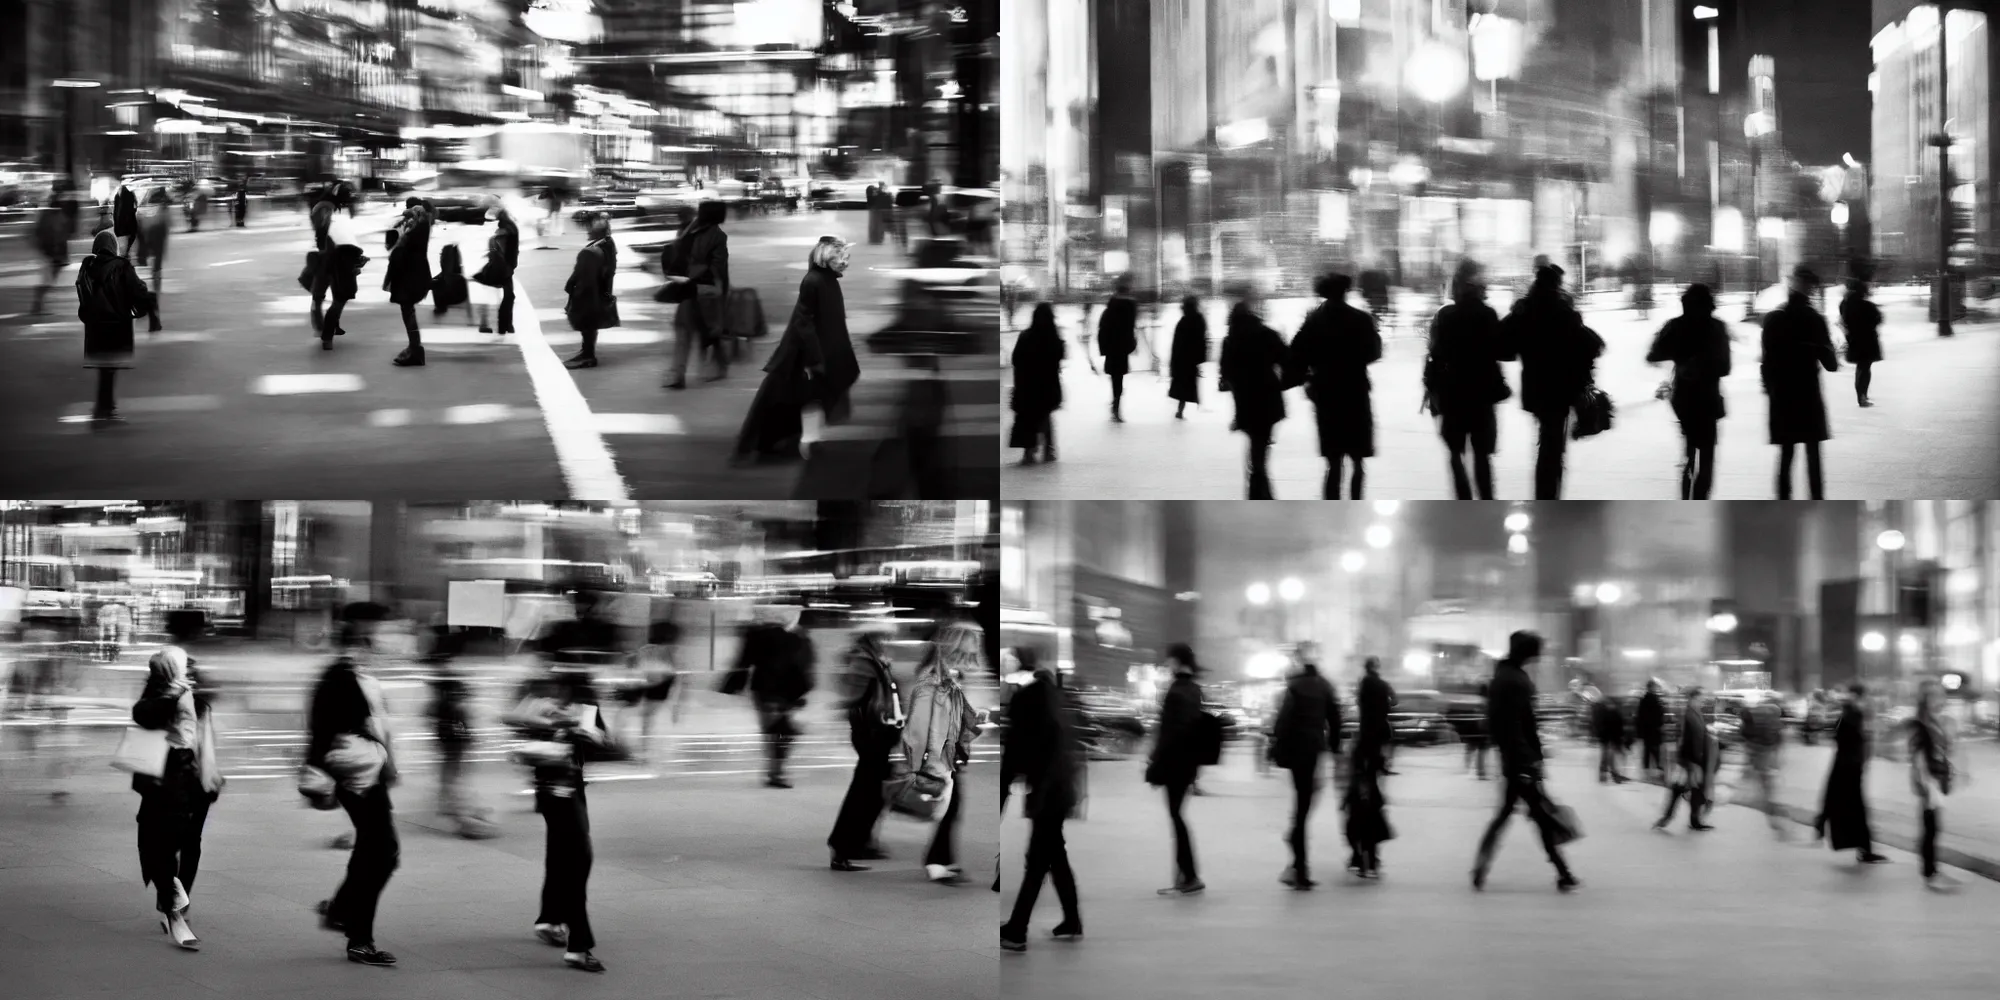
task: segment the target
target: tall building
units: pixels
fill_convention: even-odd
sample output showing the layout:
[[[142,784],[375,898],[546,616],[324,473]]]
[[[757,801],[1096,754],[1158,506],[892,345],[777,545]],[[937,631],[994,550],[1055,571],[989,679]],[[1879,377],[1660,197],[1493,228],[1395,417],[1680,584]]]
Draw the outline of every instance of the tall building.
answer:
[[[1987,15],[1975,10],[1951,10],[1940,23],[1937,5],[1901,0],[1875,0],[1873,7],[1872,71],[1869,83],[1873,103],[1870,199],[1874,226],[1872,250],[1898,274],[1934,273],[1939,252],[1939,154],[1933,141],[1943,127],[1950,133],[1951,253],[1955,267],[1987,261],[1997,241],[1993,179],[2000,166],[1993,146],[1994,35]],[[1943,35],[1945,72],[1940,73],[1939,44]],[[1939,87],[1945,91],[1940,123]]]

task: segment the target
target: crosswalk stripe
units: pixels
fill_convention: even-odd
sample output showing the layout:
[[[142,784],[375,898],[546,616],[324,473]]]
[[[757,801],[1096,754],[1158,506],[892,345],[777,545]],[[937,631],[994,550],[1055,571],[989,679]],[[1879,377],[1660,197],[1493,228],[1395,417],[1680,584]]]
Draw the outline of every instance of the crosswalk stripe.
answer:
[[[200,412],[218,410],[222,405],[221,397],[213,395],[176,395],[172,396],[145,396],[121,398],[116,402],[121,412],[134,413]],[[92,403],[75,403],[70,406],[66,415],[61,418],[62,422],[80,422],[88,420],[93,407]]]
[[[258,377],[252,384],[252,392],[261,395],[276,395],[357,392],[365,388],[365,382],[360,376],[346,373],[318,373],[314,374],[270,375]]]
[[[577,499],[629,504],[630,494],[612,454],[597,428],[588,403],[541,330],[543,310],[535,309],[517,279],[517,340],[571,497]]]
[[[608,435],[681,435],[685,433],[685,426],[679,417],[668,414],[628,413],[606,413],[595,415],[596,428],[599,434]]]
[[[449,407],[444,411],[443,418],[445,423],[455,425],[486,424],[503,422],[514,418],[517,414],[532,415],[532,411],[518,410],[514,407],[504,404],[471,404]]]

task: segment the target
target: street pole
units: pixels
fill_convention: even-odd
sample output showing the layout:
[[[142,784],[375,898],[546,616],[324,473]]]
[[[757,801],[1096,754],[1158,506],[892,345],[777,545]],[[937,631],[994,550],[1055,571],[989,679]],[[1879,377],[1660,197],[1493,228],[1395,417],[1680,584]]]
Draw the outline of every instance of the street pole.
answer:
[[[1753,263],[1749,294],[1745,312],[1745,321],[1754,321],[1757,317],[1756,297],[1761,289],[1762,273],[1762,240],[1758,214],[1759,210],[1758,197],[1759,191],[1758,178],[1760,155],[1759,136],[1750,136],[1751,183],[1749,223]]]
[[[1952,208],[1950,198],[1950,177],[1949,150],[1952,143],[1948,132],[1947,95],[1948,70],[1946,21],[1950,4],[1940,2],[1938,14],[1938,133],[1934,140],[1939,150],[1939,215],[1938,272],[1933,295],[1938,335],[1942,337],[1954,336],[1951,314],[1955,305],[1949,267],[1949,257],[1952,240]]]

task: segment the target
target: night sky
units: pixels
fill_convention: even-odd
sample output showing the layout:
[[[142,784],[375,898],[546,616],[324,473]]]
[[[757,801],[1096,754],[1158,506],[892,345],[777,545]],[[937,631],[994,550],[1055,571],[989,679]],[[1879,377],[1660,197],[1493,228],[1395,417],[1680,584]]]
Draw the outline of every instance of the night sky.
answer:
[[[1837,164],[1845,151],[1864,161],[1868,160],[1871,106],[1866,81],[1872,67],[1870,49],[1870,0],[1748,0],[1746,12],[1746,28],[1754,51],[1771,54],[1776,60],[1776,86],[1786,145],[1803,165]]]

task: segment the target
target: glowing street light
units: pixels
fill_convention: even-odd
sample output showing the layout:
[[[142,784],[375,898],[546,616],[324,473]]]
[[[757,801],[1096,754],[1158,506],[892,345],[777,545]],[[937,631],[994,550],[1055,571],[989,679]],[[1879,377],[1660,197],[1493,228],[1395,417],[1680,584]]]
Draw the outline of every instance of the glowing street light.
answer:
[[[1251,604],[1260,606],[1268,604],[1272,598],[1270,586],[1262,582],[1257,582],[1250,585],[1246,590],[1246,598]]]
[[[1922,651],[1921,641],[1914,635],[1906,633],[1899,637],[1898,644],[1899,653],[1907,657],[1914,657]]]
[[[1420,97],[1433,103],[1443,103],[1458,95],[1467,86],[1469,74],[1465,53],[1459,49],[1436,41],[1421,46],[1411,57],[1406,67],[1406,84]]]
[[[1521,511],[1516,511],[1508,515],[1503,523],[1505,528],[1510,532],[1518,534],[1524,533],[1529,530],[1532,522],[1530,515]]]
[[[1905,547],[1906,539],[1902,532],[1895,530],[1888,530],[1879,534],[1876,541],[1879,548],[1886,552],[1899,552]]]
[[[1693,9],[1693,15],[1696,20],[1714,20],[1719,18],[1720,12],[1718,8],[1712,6],[1698,5]]]
[[[1616,605],[1623,595],[1622,588],[1616,583],[1603,583],[1596,588],[1595,595],[1599,604]]]
[[[1305,593],[1305,584],[1296,577],[1288,577],[1280,582],[1278,590],[1280,598],[1289,603],[1295,603],[1302,599]]]
[[[1344,553],[1341,557],[1340,564],[1343,570],[1350,573],[1360,572],[1366,566],[1366,557],[1362,552],[1351,550]]]
[[[1708,621],[1707,626],[1710,631],[1720,634],[1734,633],[1739,624],[1737,616],[1727,611],[1713,615]]]
[[[1861,637],[1860,644],[1863,650],[1872,653],[1879,653],[1887,648],[1887,638],[1880,632],[1868,632]]]
[[[1371,547],[1377,549],[1384,549],[1390,546],[1394,540],[1394,532],[1386,525],[1377,524],[1369,527],[1365,534],[1366,543]]]
[[[1524,534],[1517,533],[1510,535],[1508,546],[1510,553],[1514,555],[1526,555],[1530,549],[1529,538]]]
[[[1247,677],[1253,680],[1272,680],[1283,676],[1291,664],[1284,654],[1269,649],[1250,656],[1245,663],[1244,670]]]
[[[1404,655],[1402,663],[1405,671],[1413,675],[1422,675],[1430,668],[1433,656],[1422,651],[1410,650]]]
[[[1379,500],[1373,502],[1373,508],[1378,515],[1385,517],[1392,517],[1400,510],[1401,502],[1394,500]]]

